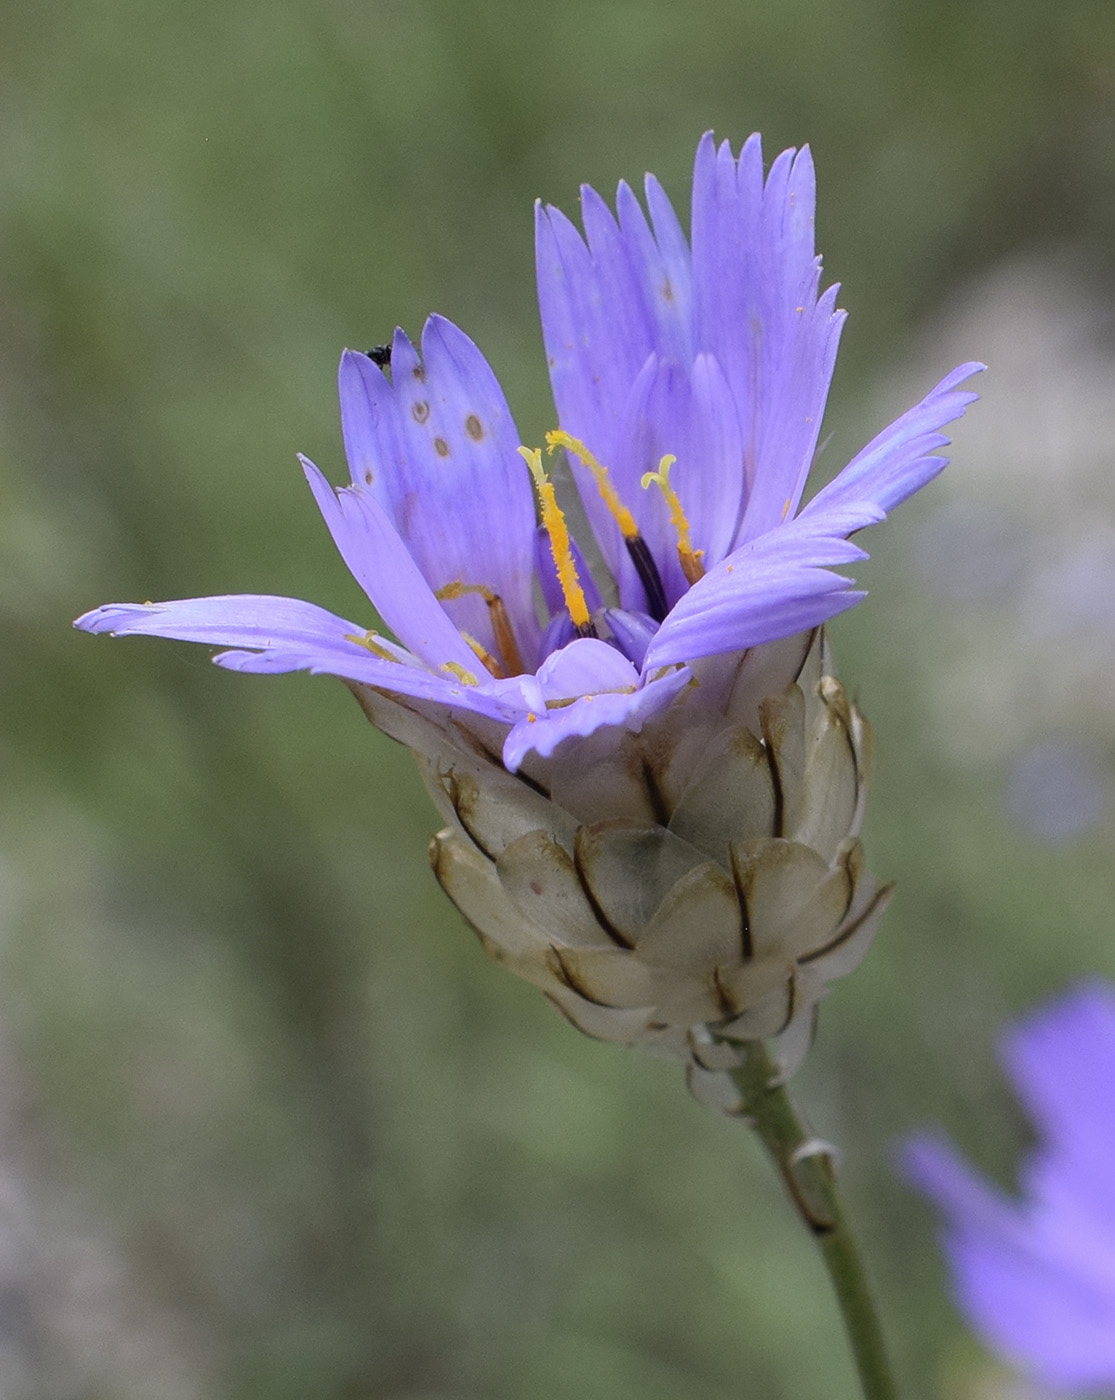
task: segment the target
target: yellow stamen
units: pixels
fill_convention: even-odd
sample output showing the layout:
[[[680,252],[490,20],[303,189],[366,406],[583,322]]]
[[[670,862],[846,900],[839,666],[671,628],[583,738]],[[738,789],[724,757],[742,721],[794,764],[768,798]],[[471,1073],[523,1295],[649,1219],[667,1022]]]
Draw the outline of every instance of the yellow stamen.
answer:
[[[646,490],[653,482],[660,488],[668,506],[671,522],[678,536],[678,554],[683,573],[691,586],[704,576],[705,571],[701,560],[705,551],[692,549],[690,525],[676,492],[669,484],[669,472],[676,460],[675,455],[668,454],[661,457],[658,471],[645,473],[641,479],[641,485]]]
[[[397,664],[401,664],[400,660],[375,640],[378,635],[375,631],[370,630],[362,635],[352,634],[347,634],[344,639],[365,647],[374,655],[379,658]]]
[[[636,691],[636,686],[623,686],[610,688],[599,692],[571,696],[563,698],[546,700],[547,709],[552,710],[566,708],[582,701],[586,703],[592,702],[598,695],[607,694],[632,694]]]
[[[506,607],[503,602],[502,597],[484,585],[466,584],[458,580],[445,585],[436,591],[435,596],[439,601],[457,599],[470,594],[480,595],[487,606],[495,640],[506,670],[500,670],[500,678],[522,674],[525,670]]]
[[[623,503],[610,478],[607,467],[600,463],[582,442],[560,429],[545,433],[550,454],[560,445],[573,455],[591,472],[595,479],[602,498],[618,524],[625,539],[631,540],[638,536],[639,530],[634,517]]]
[[[505,679],[506,675],[499,662],[478,640],[466,632],[461,632],[462,637],[491,675],[497,679]]]
[[[459,679],[464,685],[475,686],[479,684],[477,676],[457,662],[449,661],[442,664],[441,669],[451,673]]]
[[[540,502],[542,523],[548,534],[559,583],[574,626],[580,629],[590,627],[590,616],[584,593],[580,585],[567,526],[562,512],[557,503],[554,488],[543,469],[541,449],[529,449],[521,445],[518,450],[526,462],[531,473]]]

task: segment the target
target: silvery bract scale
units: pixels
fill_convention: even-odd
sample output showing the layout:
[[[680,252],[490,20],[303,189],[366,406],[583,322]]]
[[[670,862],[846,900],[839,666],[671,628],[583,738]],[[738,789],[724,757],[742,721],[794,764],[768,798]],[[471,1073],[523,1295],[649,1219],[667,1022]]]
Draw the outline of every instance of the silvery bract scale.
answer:
[[[470,717],[453,726],[361,686],[356,690],[372,721],[414,748],[431,794],[448,824],[432,841],[430,855],[437,877],[492,957],[540,988],[568,1021],[595,1038],[645,1047],[684,1059],[695,1095],[725,1112],[738,1108],[736,1090],[723,1071],[739,1064],[747,1041],[776,1036],[784,1076],[793,1072],[811,1041],[818,1001],[833,980],[852,970],[867,951],[891,892],[865,872],[859,836],[870,765],[870,730],[835,677],[823,629],[702,665],[667,716],[621,738],[601,731],[509,774]]]

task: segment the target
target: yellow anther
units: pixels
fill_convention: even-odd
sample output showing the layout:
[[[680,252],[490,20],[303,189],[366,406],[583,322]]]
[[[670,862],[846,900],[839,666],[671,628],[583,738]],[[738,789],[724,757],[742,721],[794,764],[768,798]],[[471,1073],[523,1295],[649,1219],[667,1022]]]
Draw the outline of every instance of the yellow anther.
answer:
[[[625,539],[633,539],[639,535],[638,526],[632,514],[623,503],[610,478],[607,467],[600,463],[582,442],[561,430],[546,432],[547,449],[551,454],[559,445],[576,457],[594,476],[602,498],[618,524]]]
[[[529,449],[521,445],[518,450],[526,462],[531,473],[540,502],[542,524],[549,535],[551,550],[560,586],[573,624],[579,629],[590,627],[590,616],[583,590],[580,585],[568,530],[563,514],[557,503],[554,488],[543,469],[541,449]]]
[[[345,639],[368,649],[372,654],[381,659],[397,664],[401,664],[400,660],[375,640],[378,635],[375,631],[369,631],[361,635],[353,634],[346,634]]]
[[[476,594],[482,596],[486,602],[497,596],[483,585],[465,585],[461,580],[455,580],[435,590],[435,596],[439,601],[454,600],[470,594]]]
[[[683,573],[691,586],[704,576],[705,570],[701,561],[705,551],[692,549],[690,526],[677,494],[669,482],[669,472],[676,460],[675,455],[667,454],[662,457],[657,471],[645,473],[641,479],[641,485],[646,490],[653,482],[661,490],[669,510],[671,522],[678,536],[678,554]]]
[[[487,606],[495,640],[504,667],[497,672],[500,678],[522,674],[525,669],[507,610],[500,595],[483,584],[465,584],[457,579],[436,590],[435,597],[440,601],[453,600],[472,594],[480,596]],[[487,659],[484,664],[491,670],[490,661],[498,667],[500,663],[486,653]],[[469,641],[475,651],[477,645]]]
[[[506,674],[498,660],[475,638],[465,631],[461,633],[464,640],[492,676],[497,679],[506,679]]]
[[[457,662],[449,661],[442,664],[441,669],[451,673],[464,684],[470,686],[475,686],[479,684],[477,676]]]

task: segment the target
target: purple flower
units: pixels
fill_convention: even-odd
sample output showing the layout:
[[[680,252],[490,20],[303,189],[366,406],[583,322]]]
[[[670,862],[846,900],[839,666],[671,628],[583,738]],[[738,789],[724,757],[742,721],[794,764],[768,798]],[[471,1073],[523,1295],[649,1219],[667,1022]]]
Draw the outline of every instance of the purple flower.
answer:
[[[692,250],[658,181],[646,177],[649,220],[627,184],[619,185],[616,218],[591,188],[582,193],[585,237],[555,208],[537,211],[537,263],[543,330],[561,428],[548,441],[567,450],[608,577],[592,577],[555,501],[540,453],[525,452],[497,379],[475,345],[454,325],[435,315],[424,326],[420,349],[396,330],[387,373],[370,357],[346,350],[340,365],[341,417],[352,483],[335,490],[312,463],[302,460],[311,489],[341,555],[396,641],[302,601],[260,594],[103,606],[77,620],[87,631],[152,634],[221,646],[216,663],[237,671],[323,671],[401,698],[436,722],[466,723],[493,735],[511,772],[533,751],[545,759],[563,739],[615,725],[635,732],[690,682],[689,663],[775,641],[817,626],[864,596],[835,569],[867,557],[850,539],[942,470],[943,428],[976,396],[957,387],[982,365],[963,364],[875,439],[801,510],[800,500],[815,450],[843,319],[833,286],[819,295],[821,268],[813,247],[814,177],[809,150],[783,152],[764,179],[759,137],[749,139],[738,158],[708,135],[698,147],[693,187]]]
[[[946,1218],[944,1241],[961,1307],[988,1344],[1056,1389],[1112,1390],[1115,1381],[1115,991],[1104,983],[1085,984],[1007,1032],[1000,1053],[1015,1088],[1038,1128],[1041,1142],[1025,1161],[1021,1175],[1022,1199],[1008,1197],[976,1176],[947,1143],[935,1137],[913,1138],[904,1149],[903,1164],[908,1177],[934,1200]]]

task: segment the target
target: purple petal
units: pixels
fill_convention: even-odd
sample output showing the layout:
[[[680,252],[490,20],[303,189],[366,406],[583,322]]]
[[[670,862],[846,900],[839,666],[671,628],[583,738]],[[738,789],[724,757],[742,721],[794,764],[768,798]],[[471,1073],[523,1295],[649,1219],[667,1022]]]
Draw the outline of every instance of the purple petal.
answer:
[[[648,173],[645,187],[654,227],[653,233],[636,195],[624,181],[617,189],[617,214],[637,286],[653,328],[652,342],[659,355],[688,365],[693,359],[690,259],[688,247],[673,208],[658,182]]]
[[[151,635],[219,646],[260,649],[224,651],[213,659],[225,669],[270,674],[302,670],[333,675],[393,692],[431,700],[450,707],[471,709],[508,723],[515,721],[525,708],[507,688],[465,686],[453,675],[432,675],[386,639],[375,638],[375,646],[398,660],[383,659],[367,647],[364,630],[306,601],[266,595],[227,595],[156,603],[106,605],[79,618],[75,625],[86,631],[116,635]]]
[[[659,629],[660,624],[646,614],[619,609],[608,609],[604,611],[604,618],[613,635],[615,642],[632,663],[642,669],[647,649]]]
[[[691,528],[691,546],[704,553],[706,564],[719,562],[731,546],[742,507],[744,468],[742,440],[730,390],[714,357],[701,353],[687,372],[674,362],[651,355],[632,388],[623,416],[622,443],[613,462],[615,485],[634,515],[659,568],[668,601],[675,602],[689,587],[678,558],[678,536],[663,495],[653,484],[647,490],[641,485],[645,473],[657,471],[665,454],[676,458],[669,475]],[[648,606],[641,584],[624,573],[619,594],[625,607],[643,610]]]
[[[959,1305],[992,1347],[1036,1375],[1048,1386],[1060,1390],[1084,1388],[1109,1390],[1115,1382],[1115,1291],[1098,1289],[1053,1259],[960,1230],[946,1236],[946,1246],[953,1268]]]
[[[688,587],[677,556],[677,539],[663,495],[656,487],[642,488],[643,474],[657,470],[662,456],[668,453],[689,458],[685,466],[679,465],[671,483],[683,493],[708,468],[706,461],[694,462],[683,437],[688,437],[692,414],[692,396],[688,375],[678,365],[651,355],[634,383],[624,406],[620,444],[610,464],[615,487],[635,518],[659,570],[668,600],[673,603]],[[648,611],[649,599],[630,562],[619,531],[613,527],[607,532],[625,567],[617,571],[621,606],[641,611]],[[576,465],[573,472],[584,494],[597,491],[594,482]]]
[[[391,381],[365,356],[349,351],[342,357],[339,380],[345,443],[354,483],[377,498],[434,592],[453,584],[484,588],[501,598],[522,656],[533,656],[540,633],[533,607],[533,555],[530,538],[535,512],[529,476],[518,453],[519,437],[499,384],[477,346],[453,324],[434,315],[424,326],[421,362],[408,338],[398,330],[393,347]],[[446,612],[496,656],[500,650],[487,604],[479,594],[446,600]]]
[[[1000,1192],[987,1185],[967,1164],[944,1138],[936,1135],[920,1134],[909,1138],[900,1149],[899,1163],[904,1175],[936,1204],[954,1226],[978,1231],[1006,1242],[1018,1243],[1024,1236],[1017,1206]]]
[[[645,178],[644,187],[660,263],[654,265],[648,252],[645,264],[662,277],[658,292],[663,301],[675,310],[680,333],[685,336],[685,353],[679,357],[684,361],[695,353],[692,338],[692,285],[690,249],[674,208],[656,177],[648,173]],[[669,354],[668,324],[665,312],[660,312],[664,322],[662,353]],[[624,210],[620,209],[622,223],[626,224]]]
[[[600,343],[601,350],[610,355],[622,345],[629,380],[649,353],[660,350],[656,321],[650,307],[648,294],[655,290],[645,285],[646,267],[640,254],[641,244],[623,232],[603,198],[587,184],[581,188],[582,217],[586,239],[591,255],[596,293],[606,320],[607,337]],[[596,372],[595,356],[589,352],[582,372]],[[628,190],[627,216],[630,225],[634,198]],[[671,319],[676,321],[676,313],[671,310]]]
[[[342,639],[347,635],[363,635],[363,629],[309,602],[271,595],[226,595],[156,603],[104,605],[79,617],[73,626],[92,633],[108,633],[115,636],[150,635],[220,646],[244,646],[266,648],[280,641],[311,644],[322,638]]]
[[[618,222],[597,192],[586,186],[581,190],[585,239],[559,209],[537,206],[536,239],[539,301],[555,399],[563,428],[582,439],[609,467],[618,441],[618,414],[634,381],[651,352],[689,367],[693,353],[689,253],[675,215],[659,184],[648,175],[647,190],[654,232],[630,187],[621,182],[617,194]]]
[[[254,674],[272,674],[304,669],[313,674],[325,674],[373,686],[380,690],[433,702],[453,710],[467,710],[507,724],[514,724],[526,710],[518,687],[512,690],[488,679],[482,684],[467,684],[450,673],[434,675],[422,668],[383,661],[352,641],[331,642],[324,638],[314,644],[277,642],[264,652],[237,650],[221,652],[212,659],[225,669]]]
[[[860,601],[865,594],[853,590],[853,582],[823,566],[854,563],[868,556],[844,537],[850,530],[879,518],[878,512],[866,520],[870,506],[856,513],[842,516],[832,512],[815,521],[795,520],[764,535],[735,551],[690,589],[669,614],[646,653],[645,667],[694,660],[702,656],[731,652],[778,639],[820,624]]]
[[[564,430],[580,440],[613,472],[624,440],[623,414],[633,387],[653,350],[649,333],[618,334],[617,316],[622,323],[627,314],[598,272],[591,252],[572,223],[558,209],[536,208],[536,250],[538,289],[544,341],[558,418]],[[626,552],[619,529],[586,470],[574,464],[574,476],[592,529],[623,597],[639,590],[638,578]],[[628,509],[635,510],[639,502],[621,488]]]
[[[381,616],[399,639],[435,673],[451,663],[471,672],[479,663],[435,596],[382,507],[369,492],[356,486],[335,490],[311,461],[301,458],[309,485],[342,558]]]
[[[691,435],[670,405],[676,391],[646,382],[660,372],[686,390],[693,354],[689,256],[679,224],[660,186],[648,176],[647,192],[654,222],[654,233],[631,188],[621,183],[617,195],[618,222],[595,190],[582,189],[585,240],[556,208],[537,209],[537,252],[540,306],[555,400],[563,429],[582,440],[608,468],[622,500],[650,536],[668,520],[659,502],[647,497],[639,485],[643,472],[656,469],[663,453],[691,456]],[[589,518],[626,603],[637,608],[646,603],[615,523],[587,472],[573,469]],[[674,568],[675,542],[671,533],[650,547],[664,570]],[[705,436],[717,436],[724,408],[709,423]],[[701,463],[704,470],[724,460],[722,455]]]
[[[541,665],[551,654],[575,640],[579,636],[568,612],[563,610],[554,614],[544,632],[537,659],[537,665]]]
[[[691,379],[692,397],[686,435],[673,450],[678,458],[672,483],[679,495],[692,529],[694,547],[704,551],[706,569],[720,562],[732,548],[746,498],[746,466],[743,440],[733,394],[719,363],[712,354],[702,353],[694,360]]]
[[[1003,1054],[1011,1075],[1046,1136],[1023,1171],[1025,1197],[1016,1204],[987,1186],[939,1139],[914,1138],[903,1151],[905,1173],[940,1206],[946,1221],[945,1244],[960,1305],[988,1342],[1054,1388],[1109,1389],[1115,1385],[1115,1208],[1112,1203],[1110,1163],[1115,1152],[1112,1100],[1115,1089],[1115,994],[1105,984],[1083,985],[1012,1029],[1004,1038]]]
[[[579,638],[546,659],[537,674],[537,680],[546,701],[559,702],[611,690],[636,690],[640,681],[640,673],[617,649],[596,638]]]
[[[630,731],[637,731],[648,717],[670,703],[676,694],[690,682],[690,674],[684,667],[650,681],[632,693],[605,693],[586,696],[560,708],[534,711],[516,723],[504,744],[503,761],[509,771],[516,771],[528,753],[534,751],[547,758],[565,738],[587,736],[603,726],[621,726]]]
[[[1018,1094],[1045,1135],[1060,1147],[1074,1147],[1083,1140],[1105,1149],[1115,1161],[1115,991],[1102,982],[1086,983],[1015,1025],[1002,1037],[1001,1056]]]
[[[1108,1232],[1115,1271],[1115,1194],[1111,1189],[1111,1164],[1115,1159],[1115,992],[1104,983],[1086,983],[1014,1027],[1003,1038],[1000,1054],[1018,1093],[1046,1140],[1046,1146],[1030,1163],[1024,1176],[1029,1192],[1062,1217],[1074,1210],[1074,1202],[1086,1211],[1092,1236],[1099,1227]]]
[[[1115,1261],[1108,1257],[1105,1270],[1079,1268],[1080,1260],[1066,1251],[1064,1239],[1027,1220],[1022,1208],[985,1185],[941,1139],[922,1137],[909,1140],[900,1157],[906,1176],[935,1202],[946,1218],[945,1244],[960,1307],[991,1346],[1058,1387],[1111,1384],[1115,1379]],[[1094,1263],[1097,1252],[1093,1240],[1090,1253]]]
[[[780,367],[771,371],[771,382],[761,404],[755,436],[747,449],[749,495],[736,542],[741,543],[771,528],[796,512],[813,460],[845,314],[834,309],[838,288],[833,286],[813,305],[815,277],[810,273],[810,287],[803,289],[791,315],[797,316],[798,335],[787,338]]]
[[[760,138],[750,137],[736,163],[726,142],[717,151],[710,133],[698,146],[693,188],[693,277],[697,346],[713,353],[730,384],[743,437],[750,497],[738,542],[763,534],[796,508],[813,456],[832,373],[843,314],[834,311],[835,288],[817,301],[820,265],[813,248],[815,185],[809,150],[782,152],[764,184]]]
[[[938,430],[961,416],[967,406],[979,397],[972,391],[958,391],[955,387],[985,367],[972,361],[958,367],[942,380],[928,395],[871,441],[802,511],[803,516],[856,500],[873,500],[886,512],[914,493],[941,471],[948,460],[932,454],[950,441]]]
[[[544,342],[559,420],[566,431],[583,440],[601,460],[608,462],[618,440],[619,415],[633,381],[653,348],[644,334],[632,341],[614,333],[611,300],[598,281],[592,255],[576,228],[560,210],[536,205],[536,252],[538,291]],[[586,493],[586,507],[593,510]]]

